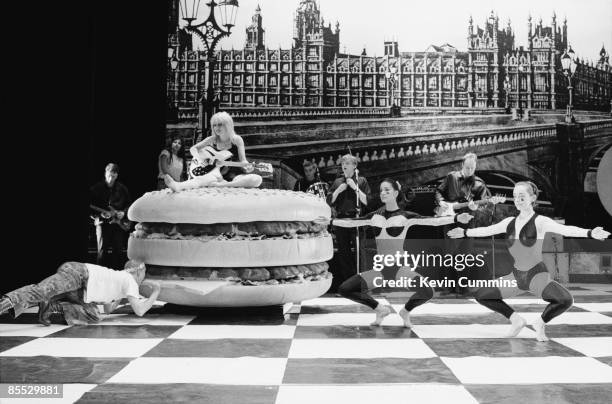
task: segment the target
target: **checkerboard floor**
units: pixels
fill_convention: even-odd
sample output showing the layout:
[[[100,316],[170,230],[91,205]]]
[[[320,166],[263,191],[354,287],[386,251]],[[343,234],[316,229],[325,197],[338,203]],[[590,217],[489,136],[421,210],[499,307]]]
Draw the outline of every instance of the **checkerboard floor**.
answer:
[[[374,316],[370,309],[331,295],[284,307],[231,311],[183,309],[169,305],[158,304],[143,318],[135,317],[127,307],[107,317],[98,325],[69,327],[58,323],[48,327],[37,325],[35,307],[15,321],[6,315],[0,317],[0,383],[64,383],[64,399],[46,399],[50,402],[144,402],[148,403],[191,402],[218,403],[429,403],[605,403],[612,397],[612,285],[571,285],[575,306],[547,326],[550,342],[536,342],[531,325],[511,340],[502,336],[508,325],[504,318],[469,299],[435,299],[413,311],[413,330],[403,328],[398,314],[388,316],[381,327],[368,326]],[[507,301],[531,323],[545,305],[544,301],[526,295]],[[397,313],[409,295],[407,291],[377,296],[382,303],[392,305]],[[0,399],[2,403],[20,402],[12,399]]]

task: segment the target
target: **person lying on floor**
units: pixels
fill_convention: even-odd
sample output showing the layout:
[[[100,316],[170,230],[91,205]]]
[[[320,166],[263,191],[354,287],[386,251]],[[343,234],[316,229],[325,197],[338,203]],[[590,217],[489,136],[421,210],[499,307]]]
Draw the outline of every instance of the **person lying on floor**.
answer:
[[[50,325],[50,316],[54,313],[61,314],[68,325],[79,325],[97,323],[102,319],[98,309],[98,304],[104,305],[104,313],[111,314],[126,297],[136,316],[142,316],[152,307],[158,296],[161,288],[158,282],[148,280],[143,282],[146,271],[145,263],[135,261],[128,261],[125,265],[123,271],[116,271],[112,269],[88,263],[68,262],[61,265],[55,273],[37,284],[28,285],[3,295],[0,299],[0,315],[9,310],[15,319],[28,308],[37,304],[39,308],[38,314],[39,322],[46,326]],[[152,292],[148,298],[142,297],[139,292],[139,286],[147,286]]]

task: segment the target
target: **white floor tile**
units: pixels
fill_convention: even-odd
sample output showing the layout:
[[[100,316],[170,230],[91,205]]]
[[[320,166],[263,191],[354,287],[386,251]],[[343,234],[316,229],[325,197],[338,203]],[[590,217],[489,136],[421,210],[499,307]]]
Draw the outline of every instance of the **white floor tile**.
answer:
[[[574,306],[593,312],[612,312],[612,302],[609,303],[575,303]],[[612,297],[609,299],[612,301]],[[612,288],[612,284],[610,287]]]
[[[287,358],[255,358],[251,357],[233,358],[152,358],[137,358],[106,382],[108,383],[146,383],[150,384],[169,383],[192,383],[238,385],[281,385],[287,362]]]
[[[283,385],[279,387],[276,404],[328,404],[349,403],[353,404],[392,403],[407,403],[432,404],[444,403],[463,404],[476,404],[477,400],[461,385],[431,384],[413,384],[379,385],[374,384],[364,385]]]
[[[421,338],[446,338],[453,339],[476,338],[503,338],[509,329],[510,325],[471,324],[469,325],[417,325],[413,326],[413,331]],[[535,333],[531,329],[524,327],[516,338],[535,338]]]
[[[612,337],[590,337],[586,338],[553,338],[553,340],[568,347],[591,357],[599,357],[612,356]]]
[[[292,339],[295,332],[295,326],[285,325],[264,325],[260,326],[238,325],[188,325],[181,328],[167,338],[176,339],[211,339],[234,338],[261,339]]]
[[[352,326],[369,326],[376,318],[374,311],[371,313],[337,313],[315,314],[301,314],[298,319],[297,326],[331,326],[335,325]],[[385,318],[382,324],[392,326],[402,326],[404,321],[396,314],[391,314]]]
[[[40,324],[0,324],[0,337],[19,336],[44,337],[54,333],[70,327],[67,325],[57,325],[53,324],[47,327]]]
[[[447,365],[462,383],[467,384],[528,384],[563,383],[612,383],[612,367],[592,358],[584,357],[524,357],[502,358],[469,357],[465,358],[454,358],[442,357],[443,362]]]
[[[323,297],[321,298],[317,298],[306,300],[301,302],[301,306],[324,306],[347,305],[354,305],[359,304],[351,300],[340,297]],[[376,300],[381,304],[388,304],[387,300],[383,298],[378,298],[374,300]]]
[[[148,314],[142,317],[139,317],[133,314],[111,314],[109,315],[105,315],[100,323],[94,325],[138,325],[136,326],[145,325],[168,326],[179,326],[186,325],[196,317],[192,315],[157,314]]]
[[[599,313],[585,312],[566,312],[552,319],[548,324],[552,325],[559,324],[571,324],[575,325],[594,324],[612,324],[612,317],[607,316]],[[527,322],[529,324],[533,324],[537,317],[541,317],[541,313],[527,312],[518,312]]]
[[[40,338],[20,345],[0,353],[0,356],[36,356],[41,355],[63,357],[115,357],[122,358],[139,357],[147,352],[162,341],[162,338],[133,339],[124,339],[114,338],[110,339],[96,338]]]
[[[421,339],[405,339],[297,339],[293,340],[289,354],[289,358],[429,358],[437,356]]]
[[[411,313],[412,316],[427,315],[452,314],[460,314],[475,315],[492,313],[493,311],[479,304],[448,304],[426,303],[415,308]],[[396,304],[392,305],[397,312],[405,306],[402,304]]]
[[[83,396],[87,392],[98,386],[95,384],[63,384],[63,397],[59,398],[46,398],[37,400],[32,398],[1,398],[0,403],[5,404],[32,404],[36,402],[41,402],[55,404],[70,404],[75,402]]]

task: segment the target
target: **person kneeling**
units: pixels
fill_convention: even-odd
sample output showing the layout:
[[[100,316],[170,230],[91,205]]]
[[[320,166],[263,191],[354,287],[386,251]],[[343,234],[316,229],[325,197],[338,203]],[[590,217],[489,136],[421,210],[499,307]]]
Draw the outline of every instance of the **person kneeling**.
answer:
[[[10,310],[15,318],[28,308],[37,304],[39,308],[39,322],[44,325],[49,326],[51,313],[60,313],[68,325],[78,325],[96,323],[101,320],[97,304],[104,304],[104,313],[109,314],[116,309],[123,299],[127,299],[136,315],[142,316],[152,307],[160,292],[161,288],[158,282],[148,280],[143,282],[146,270],[144,263],[136,261],[127,261],[123,271],[116,271],[112,269],[92,264],[75,262],[66,262],[59,267],[56,273],[37,284],[28,285],[6,294],[0,299],[0,314]],[[142,297],[139,292],[139,286],[148,286],[153,290],[148,298]]]

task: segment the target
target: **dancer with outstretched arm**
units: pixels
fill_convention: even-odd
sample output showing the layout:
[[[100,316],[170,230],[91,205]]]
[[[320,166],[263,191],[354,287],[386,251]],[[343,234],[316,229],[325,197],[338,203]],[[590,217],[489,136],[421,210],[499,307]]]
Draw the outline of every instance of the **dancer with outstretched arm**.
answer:
[[[472,237],[482,237],[506,233],[509,254],[514,258],[514,267],[511,273],[501,278],[508,281],[516,280],[516,287],[485,287],[476,291],[476,301],[482,305],[503,315],[512,322],[507,337],[515,337],[526,324],[525,319],[519,315],[502,299],[515,296],[522,291],[528,291],[549,303],[534,324],[537,341],[548,341],[544,325],[570,308],[573,303],[573,298],[567,289],[552,279],[542,259],[542,244],[546,233],[556,233],[568,237],[588,237],[600,240],[605,239],[611,234],[599,226],[591,230],[560,224],[548,217],[536,214],[534,208],[539,191],[533,182],[517,182],[513,190],[514,202],[519,214],[515,217],[509,217],[491,226],[471,229],[454,228],[447,233],[451,238]]]
[[[404,241],[408,228],[414,225],[439,226],[454,223],[466,223],[474,217],[466,213],[453,216],[433,217],[424,217],[412,212],[400,209],[398,205],[398,198],[403,196],[400,185],[397,181],[390,179],[384,179],[380,185],[380,199],[385,205],[378,210],[358,219],[335,219],[331,222],[334,226],[347,227],[372,226],[374,230],[377,247],[377,253],[384,256],[389,255],[404,254]],[[380,280],[383,276],[382,271],[370,270],[352,276],[341,284],[338,291],[344,297],[372,308],[376,313],[376,319],[371,325],[379,326],[384,318],[392,312],[390,307],[381,305],[367,292],[380,285]],[[408,301],[399,313],[406,327],[411,328],[410,315],[411,310],[425,303],[433,297],[434,291],[432,287],[427,285],[422,285],[418,282],[414,282],[415,286],[408,288],[416,292]],[[421,276],[412,268],[403,266],[385,269],[385,276],[394,276],[394,279],[399,280],[404,278],[413,279]]]

